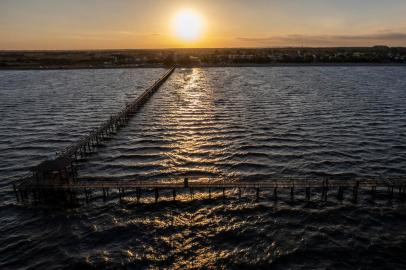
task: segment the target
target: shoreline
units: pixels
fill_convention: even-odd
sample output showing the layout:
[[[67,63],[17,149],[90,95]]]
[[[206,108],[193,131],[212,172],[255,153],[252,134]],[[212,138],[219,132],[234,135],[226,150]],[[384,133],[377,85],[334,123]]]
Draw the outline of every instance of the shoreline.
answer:
[[[241,68],[246,67],[375,67],[406,67],[406,63],[272,63],[268,64],[207,64],[185,65],[180,65],[176,68],[208,68],[237,67]],[[134,66],[115,66],[60,66],[46,67],[38,66],[16,67],[11,67],[7,68],[3,67],[0,67],[0,71],[18,71],[41,70],[78,70],[101,69],[135,69],[144,68],[142,69],[151,68],[168,68],[164,65],[156,65]]]

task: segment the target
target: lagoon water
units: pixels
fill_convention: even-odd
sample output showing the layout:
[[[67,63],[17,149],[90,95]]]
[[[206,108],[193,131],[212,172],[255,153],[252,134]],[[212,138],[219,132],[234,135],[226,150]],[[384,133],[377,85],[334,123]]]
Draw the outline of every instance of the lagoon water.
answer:
[[[10,187],[11,181],[25,174],[29,168],[78,139],[122,107],[129,98],[134,98],[163,74],[163,69],[108,69],[102,70],[0,71],[0,245],[0,269],[98,269],[102,268],[155,269],[270,269],[327,269],[398,269],[406,267],[406,203],[396,200],[392,202],[381,200],[373,204],[364,199],[356,206],[347,200],[341,204],[332,199],[326,204],[316,201],[307,206],[302,200],[292,204],[282,201],[275,205],[264,192],[260,201],[255,203],[252,191],[246,191],[241,201],[236,200],[231,190],[227,201],[198,199],[190,201],[185,193],[182,202],[139,206],[112,201],[106,204],[96,202],[89,206],[66,210],[17,205]],[[339,67],[290,67],[178,69],[153,97],[125,127],[85,160],[78,164],[80,178],[90,180],[124,179],[129,180],[161,180],[176,181],[185,177],[192,179],[219,179],[225,181],[262,181],[285,177],[298,178],[387,178],[406,176],[406,67]]]

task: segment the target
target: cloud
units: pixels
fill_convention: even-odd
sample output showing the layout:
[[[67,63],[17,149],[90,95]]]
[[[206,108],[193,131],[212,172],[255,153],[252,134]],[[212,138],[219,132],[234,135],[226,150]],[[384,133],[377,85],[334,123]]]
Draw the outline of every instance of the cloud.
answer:
[[[353,40],[383,40],[383,41],[387,40],[391,40],[406,41],[406,33],[383,33],[379,34],[365,35],[356,36],[344,35],[340,35],[336,36],[336,38],[346,40],[348,39]]]
[[[294,35],[277,36],[261,38],[238,37],[237,40],[248,43],[253,43],[271,46],[289,46],[293,45],[314,46],[368,46],[382,44],[400,46],[406,46],[406,33],[398,32],[384,32],[386,33],[381,33],[362,35],[302,35],[298,34]]]
[[[160,34],[156,33],[139,33],[128,31],[105,31],[101,32],[75,32],[71,34],[65,35],[67,34],[62,33],[58,36],[61,36],[66,39],[87,40],[95,40],[108,41],[112,41],[124,38],[155,38],[160,36]]]

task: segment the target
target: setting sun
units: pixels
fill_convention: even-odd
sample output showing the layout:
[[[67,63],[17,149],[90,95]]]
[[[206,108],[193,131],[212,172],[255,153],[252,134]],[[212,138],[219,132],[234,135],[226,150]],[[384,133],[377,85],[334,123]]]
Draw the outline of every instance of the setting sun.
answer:
[[[201,36],[202,32],[203,25],[201,16],[197,13],[191,10],[183,10],[177,14],[173,20],[173,28],[176,36],[184,41],[189,42],[196,41]]]

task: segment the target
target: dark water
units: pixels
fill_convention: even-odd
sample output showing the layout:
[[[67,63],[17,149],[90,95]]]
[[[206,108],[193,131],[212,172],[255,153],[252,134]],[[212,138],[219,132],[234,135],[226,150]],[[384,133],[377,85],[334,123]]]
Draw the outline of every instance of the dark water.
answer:
[[[263,193],[260,202],[254,202],[253,191],[246,191],[241,201],[236,200],[234,191],[230,191],[226,202],[205,200],[200,193],[192,203],[184,193],[180,202],[140,206],[129,204],[120,205],[113,201],[107,204],[96,203],[74,210],[60,210],[16,205],[8,184],[33,165],[79,138],[125,104],[127,98],[136,96],[164,72],[160,69],[102,70],[0,72],[0,197],[0,269],[79,269],[84,268],[167,269],[270,269],[401,269],[406,267],[406,204],[396,199],[391,203],[382,199],[373,204],[364,197],[357,206],[347,201],[340,205],[333,198],[326,204],[316,201],[307,206],[301,198],[293,205],[283,201],[276,204],[269,200],[270,194]],[[405,176],[406,170],[406,67],[279,67],[275,68],[238,68],[178,69],[165,84],[120,133],[79,165],[80,177],[87,179],[175,180],[181,178],[255,181],[284,177],[320,177],[353,178]]]

